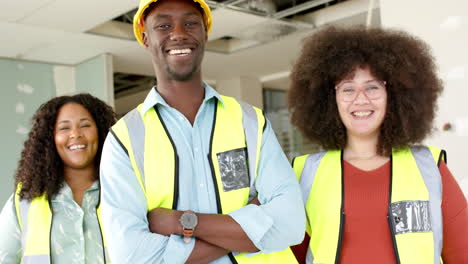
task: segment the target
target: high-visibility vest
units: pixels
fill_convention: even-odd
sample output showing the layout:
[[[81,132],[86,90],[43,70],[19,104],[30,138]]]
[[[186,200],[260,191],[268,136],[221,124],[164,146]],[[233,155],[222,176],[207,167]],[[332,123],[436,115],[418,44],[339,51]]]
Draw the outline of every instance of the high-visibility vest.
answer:
[[[390,198],[388,208],[388,221],[392,237],[394,253],[397,263],[406,264],[426,264],[441,263],[442,237],[442,217],[441,212],[442,190],[441,176],[438,167],[441,160],[446,160],[445,151],[432,147],[415,146],[393,151],[390,159],[391,165]],[[313,263],[339,263],[345,216],[344,208],[343,163],[343,151],[335,150],[297,157],[293,162],[293,166],[300,183],[307,215],[307,233],[311,236],[307,258]]]
[[[50,254],[51,244],[52,218],[52,213],[49,202],[45,194],[35,198],[30,201],[24,199],[20,200],[19,194],[21,189],[21,185],[17,185],[17,190],[15,194],[14,201],[17,217],[21,232],[22,255],[21,264],[48,264],[52,263]],[[110,260],[108,256],[106,247],[103,241],[103,251],[104,263],[110,264]],[[100,214],[99,203],[96,210],[101,231],[101,235],[103,235],[100,218]]]
[[[217,214],[226,214],[246,205],[251,197],[255,196],[254,182],[257,175],[259,157],[263,131],[266,121],[261,110],[246,104],[237,102],[234,98],[223,96],[224,104],[217,100],[214,114],[208,159],[211,167],[214,189],[216,194]],[[112,127],[111,132],[128,155],[135,174],[146,198],[148,211],[160,207],[176,210],[179,193],[179,166],[177,149],[161,117],[158,108],[154,107],[142,114],[142,104],[122,118]],[[259,254],[249,257],[242,253],[235,256],[229,252],[229,259],[234,263],[298,263],[289,247],[288,248],[284,250],[268,254]]]

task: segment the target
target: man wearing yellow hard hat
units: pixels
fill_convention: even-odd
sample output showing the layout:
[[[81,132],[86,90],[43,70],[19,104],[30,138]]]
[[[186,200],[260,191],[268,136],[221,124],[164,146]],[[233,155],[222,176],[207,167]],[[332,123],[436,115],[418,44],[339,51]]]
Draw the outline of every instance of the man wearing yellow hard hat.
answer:
[[[134,30],[136,39],[150,54],[158,84],[150,90],[144,102],[126,115],[113,126],[104,145],[101,161],[102,215],[106,247],[113,263],[298,263],[288,246],[302,242],[305,226],[305,218],[300,190],[293,171],[281,149],[270,124],[259,109],[230,97],[220,95],[211,87],[202,81],[201,66],[205,45],[212,23],[211,9],[203,0],[142,0],[134,19]]]

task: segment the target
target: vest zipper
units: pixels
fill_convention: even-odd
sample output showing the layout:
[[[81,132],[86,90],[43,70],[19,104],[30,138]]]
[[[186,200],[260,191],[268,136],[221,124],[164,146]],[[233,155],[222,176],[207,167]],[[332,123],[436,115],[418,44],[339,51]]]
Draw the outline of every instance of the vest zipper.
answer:
[[[214,113],[213,117],[212,132],[211,130],[210,144],[209,153],[207,156],[211,171],[213,182],[216,197],[217,211],[218,214],[222,214],[222,207],[220,199],[218,186],[215,172],[212,157],[212,150],[214,134],[216,124],[217,112],[217,105],[218,101],[219,100],[215,99]],[[228,253],[229,258],[233,264],[238,264],[238,263],[232,253]]]
[[[341,173],[341,205],[340,212],[341,210],[340,219],[340,224],[338,241],[336,255],[335,260],[335,264],[339,264],[340,262],[341,254],[342,242],[344,230],[345,217],[344,206],[345,194],[344,189],[344,183],[345,185],[344,178],[344,172],[343,155],[344,151],[342,149],[341,151],[340,157]]]
[[[96,212],[96,216],[98,223],[99,226],[101,239],[103,251],[103,256],[104,264],[108,263],[107,262],[106,257],[105,251],[106,252],[105,246],[104,243],[104,237],[102,228],[102,224],[99,218],[98,213],[98,209],[100,205],[101,191],[101,185],[99,181],[99,195],[98,202],[95,208]]]
[[[336,255],[335,264],[339,264],[340,263],[341,255],[342,242],[344,230],[345,216],[344,210],[343,212],[342,210],[340,217],[340,224],[339,237],[338,242]]]
[[[51,208],[50,198],[48,200],[49,209],[51,213],[51,221],[49,233],[49,260],[50,264],[53,264],[52,259],[52,235],[53,217],[53,212]]]
[[[390,158],[390,176],[389,191],[388,212],[387,217],[392,239],[392,245],[395,258],[397,264],[400,264],[399,254],[398,253],[398,248],[396,242],[395,231],[392,219],[391,211],[392,213],[391,207],[392,195],[392,191],[393,171],[393,158],[392,160],[393,155],[391,153]]]
[[[175,160],[174,169],[174,188],[173,201],[172,208],[173,210],[177,210],[178,201],[179,195],[179,161],[177,149],[175,145],[174,141],[171,136],[164,121],[163,120],[159,110],[155,104],[154,109],[162,125],[167,136],[168,137],[174,152],[174,162]]]

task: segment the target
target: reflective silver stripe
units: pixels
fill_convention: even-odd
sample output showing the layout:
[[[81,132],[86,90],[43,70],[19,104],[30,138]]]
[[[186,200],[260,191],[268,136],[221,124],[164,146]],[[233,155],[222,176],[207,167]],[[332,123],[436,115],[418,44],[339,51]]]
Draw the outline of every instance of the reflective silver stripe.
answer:
[[[31,202],[25,199],[21,200],[20,199],[19,205],[20,217],[22,224],[21,237],[21,241],[23,250],[26,249],[26,243],[27,235],[29,230],[28,219],[29,210],[31,205]]]
[[[429,193],[429,197],[431,217],[431,221],[434,239],[434,263],[439,264],[441,254],[443,238],[442,215],[441,211],[442,193],[442,185],[440,172],[430,150],[426,147],[422,146],[412,147],[410,148],[415,159]]]
[[[24,256],[22,259],[21,264],[50,264],[50,259],[49,255],[33,255],[31,256]]]
[[[317,169],[322,159],[326,152],[320,152],[318,153],[310,154],[307,158],[305,162],[304,167],[301,173],[300,181],[300,185],[303,198],[304,206],[306,206],[310,193],[316,174]],[[314,260],[314,257],[310,247],[309,245],[306,257],[306,264],[312,264]]]
[[[311,154],[306,158],[305,164],[301,174],[300,181],[300,185],[303,197],[304,206],[305,204],[306,206],[308,200],[312,185],[315,177],[316,171],[319,165],[321,160],[326,153],[327,152],[321,152],[317,153]]]
[[[307,251],[306,258],[306,263],[308,264],[312,264],[314,259],[312,252],[309,246]]]
[[[127,127],[130,140],[133,152],[134,157],[140,173],[143,184],[145,183],[144,166],[145,139],[145,128],[143,120],[141,117],[140,112],[136,109],[134,109],[125,115],[123,119],[125,122]]]
[[[254,185],[256,173],[255,168],[256,170],[257,143],[258,144],[257,140],[258,132],[258,121],[255,109],[251,106],[242,101],[238,101],[242,108],[243,112],[243,125],[245,133],[247,149],[248,158],[249,162],[249,167],[250,187],[249,200],[255,196],[256,196],[256,190]]]

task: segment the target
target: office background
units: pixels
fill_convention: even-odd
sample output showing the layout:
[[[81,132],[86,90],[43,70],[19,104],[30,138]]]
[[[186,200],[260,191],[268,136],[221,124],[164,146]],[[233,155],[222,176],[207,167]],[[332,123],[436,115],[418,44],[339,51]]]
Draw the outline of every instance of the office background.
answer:
[[[468,155],[468,51],[468,2],[464,0],[437,1],[433,0],[266,0],[217,0],[208,2],[213,10],[213,28],[210,34],[202,67],[204,79],[222,93],[240,98],[254,105],[264,108],[284,149],[289,157],[312,151],[317,151],[317,147],[303,139],[295,129],[290,126],[285,98],[289,83],[289,71],[300,50],[302,39],[319,28],[328,24],[343,25],[363,24],[373,27],[390,27],[404,29],[422,38],[430,44],[439,67],[439,73],[445,84],[445,90],[440,100],[433,134],[424,143],[444,148],[448,153],[448,165],[464,191],[468,195],[467,159]],[[2,125],[0,136],[0,203],[1,207],[13,191],[13,178],[21,150],[30,127],[30,119],[39,105],[54,96],[79,92],[89,92],[111,104],[121,116],[142,101],[151,86],[155,83],[153,69],[147,52],[134,40],[131,24],[131,19],[139,0],[34,0],[9,0],[0,2],[0,84],[1,90],[0,105]]]

